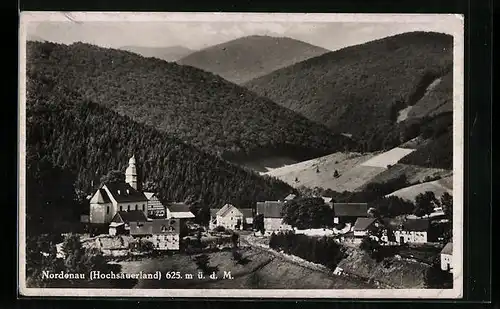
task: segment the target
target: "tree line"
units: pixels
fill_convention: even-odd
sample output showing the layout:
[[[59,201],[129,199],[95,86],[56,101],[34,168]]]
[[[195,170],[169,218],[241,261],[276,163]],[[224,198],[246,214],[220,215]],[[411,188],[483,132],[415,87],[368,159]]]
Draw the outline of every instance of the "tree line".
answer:
[[[453,199],[451,195],[446,192],[438,199],[433,192],[427,191],[416,196],[415,202],[410,201],[396,196],[391,196],[387,197],[383,196],[368,202],[368,209],[366,216],[379,217],[394,217],[402,215],[414,214],[419,217],[424,217],[433,213],[435,208],[442,207],[445,216],[451,223],[453,215]],[[286,203],[283,208],[282,213],[284,222],[299,229],[325,228],[334,226],[333,219],[335,215],[335,211],[330,206],[326,205],[323,199],[318,197],[300,197]],[[264,228],[263,216],[257,216],[254,220],[254,228],[262,232]],[[440,235],[447,232],[443,231]]]

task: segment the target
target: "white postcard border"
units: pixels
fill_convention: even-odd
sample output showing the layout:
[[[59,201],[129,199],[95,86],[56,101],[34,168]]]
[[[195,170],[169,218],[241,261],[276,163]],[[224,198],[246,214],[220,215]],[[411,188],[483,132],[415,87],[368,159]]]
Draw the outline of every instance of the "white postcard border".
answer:
[[[26,12],[20,14],[19,43],[20,56],[19,61],[19,116],[18,181],[18,225],[19,229],[18,236],[18,288],[21,296],[97,297],[150,297],[217,298],[353,298],[367,299],[386,298],[397,299],[407,298],[422,299],[437,299],[442,298],[455,299],[463,297],[463,218],[464,212],[463,189],[464,123],[464,21],[463,15],[453,14],[374,14],[300,13],[189,13],[173,12],[169,13],[129,12]],[[25,201],[25,164],[26,138],[25,134],[26,122],[26,73],[26,53],[27,27],[28,23],[45,21],[60,22],[213,22],[343,22],[385,22],[418,23],[437,22],[450,24],[454,39],[454,54],[453,125],[454,129],[453,184],[454,211],[453,216],[453,260],[454,278],[453,289],[342,289],[330,290],[316,289],[312,290],[260,289],[97,289],[26,288],[25,276],[26,269],[25,260]]]

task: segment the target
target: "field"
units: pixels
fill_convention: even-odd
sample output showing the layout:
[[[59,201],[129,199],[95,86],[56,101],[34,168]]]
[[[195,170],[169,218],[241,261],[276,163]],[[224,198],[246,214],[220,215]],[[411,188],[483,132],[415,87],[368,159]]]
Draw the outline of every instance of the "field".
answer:
[[[348,153],[338,152],[325,156],[273,169],[263,174],[275,177],[285,182],[294,187],[306,186],[310,188],[319,187],[340,192],[345,191],[353,191],[362,190],[366,184],[373,182],[385,182],[405,174],[411,179],[410,183],[421,181],[427,177],[436,177],[450,174],[447,170],[421,168],[407,165],[397,164],[400,159],[414,151],[414,149],[402,148],[394,148],[386,152],[370,153]],[[336,170],[339,174],[337,178],[333,177]]]
[[[329,155],[270,170],[270,171],[264,174],[275,177],[289,184],[294,187],[304,186],[313,188],[316,187],[328,188],[335,190],[345,187],[350,190],[354,190],[359,182],[367,179],[371,179],[372,174],[376,174],[383,169],[363,168],[358,168],[359,164],[377,155],[373,153],[366,154],[337,152]],[[336,170],[341,177],[335,178],[333,174]],[[345,182],[350,180],[355,183],[351,184]],[[354,172],[350,171],[355,168]],[[343,173],[347,173],[346,177]]]
[[[396,191],[387,196],[397,196],[409,200],[414,201],[416,196],[421,193],[428,191],[433,191],[435,195],[438,199],[439,197],[446,192],[452,195],[453,191],[453,187],[452,183],[453,177],[451,176],[439,180],[422,183],[407,187]]]
[[[401,164],[398,163],[374,177],[371,182],[379,183],[383,183],[399,177],[405,175],[407,180],[409,184],[415,184],[421,182],[426,182],[430,178],[433,180],[448,177],[454,173],[450,170],[433,168],[420,167],[415,165]]]
[[[413,149],[399,148],[397,147],[390,150],[380,154],[366,161],[361,164],[363,166],[376,167],[387,168],[388,165],[393,165],[397,163],[401,159],[415,150]]]
[[[218,268],[217,273],[220,280],[202,279],[197,279],[198,269],[194,261],[194,256],[180,254],[152,259],[145,259],[137,261],[128,261],[120,262],[122,272],[134,273],[140,271],[151,272],[159,270],[164,273],[168,271],[180,271],[182,276],[187,273],[194,274],[194,278],[187,280],[139,280],[133,288],[207,288],[211,289],[226,288],[237,289],[260,288],[289,289],[304,289],[355,288],[375,288],[372,285],[348,278],[335,276],[308,269],[285,260],[265,251],[249,248],[241,249],[243,256],[248,262],[244,265],[235,264],[229,251],[206,254],[210,257],[210,266]],[[224,271],[231,272],[233,279],[222,279]]]

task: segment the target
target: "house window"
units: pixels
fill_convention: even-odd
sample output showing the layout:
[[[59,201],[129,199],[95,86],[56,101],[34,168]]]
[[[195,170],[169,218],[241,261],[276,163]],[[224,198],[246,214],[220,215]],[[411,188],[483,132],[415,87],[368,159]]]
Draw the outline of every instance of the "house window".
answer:
[[[127,206],[127,211],[130,211],[130,205]]]
[[[143,203],[142,207],[142,211],[146,210],[145,209],[145,205]]]
[[[135,208],[136,212],[138,209],[138,205],[136,203]]]
[[[110,211],[110,207],[108,206],[107,206],[107,213],[108,215]]]
[[[165,232],[166,230],[166,226],[164,225],[162,225],[161,230],[161,232]]]
[[[123,206],[120,206],[120,211],[123,211]]]

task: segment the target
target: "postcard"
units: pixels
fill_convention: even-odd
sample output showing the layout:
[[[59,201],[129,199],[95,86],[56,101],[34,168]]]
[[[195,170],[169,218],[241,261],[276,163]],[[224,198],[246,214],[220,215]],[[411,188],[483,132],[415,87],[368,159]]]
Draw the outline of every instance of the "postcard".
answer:
[[[22,12],[20,25],[19,168],[18,238],[19,292],[22,296],[164,297],[330,299],[462,298],[463,286],[464,21],[463,16],[450,14],[323,14],[240,13]]]

